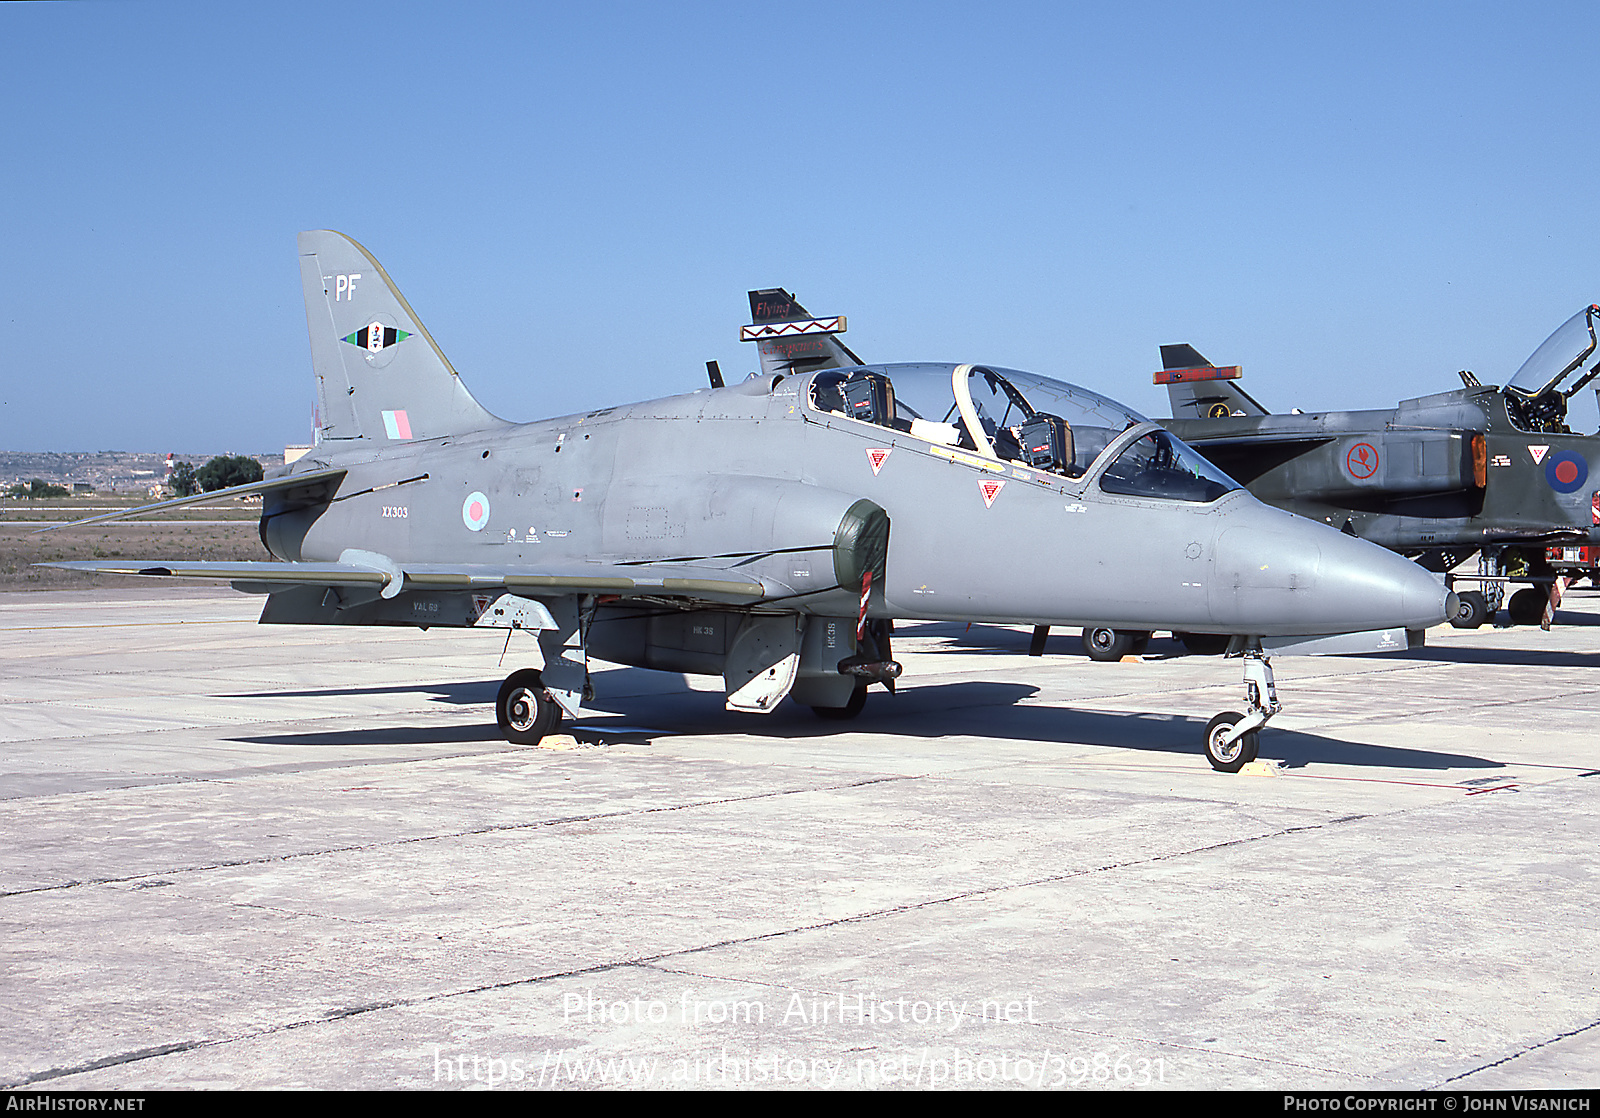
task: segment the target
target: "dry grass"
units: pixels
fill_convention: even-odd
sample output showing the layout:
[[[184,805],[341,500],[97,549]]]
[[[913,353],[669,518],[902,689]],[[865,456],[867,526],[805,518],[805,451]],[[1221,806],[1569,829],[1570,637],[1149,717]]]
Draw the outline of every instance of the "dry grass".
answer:
[[[130,507],[139,502],[118,498],[96,497],[43,502],[3,502],[0,514],[0,590],[76,589],[129,584],[152,585],[153,579],[95,575],[30,566],[42,562],[103,559],[186,560],[271,560],[259,539],[257,526],[258,508],[239,505],[173,510],[154,520],[133,520],[37,532],[42,523],[96,515],[110,507]]]

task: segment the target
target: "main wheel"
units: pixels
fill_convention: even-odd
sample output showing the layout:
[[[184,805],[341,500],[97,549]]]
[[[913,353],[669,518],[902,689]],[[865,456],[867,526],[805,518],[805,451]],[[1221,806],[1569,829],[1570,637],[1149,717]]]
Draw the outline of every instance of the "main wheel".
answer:
[[[1208,760],[1215,770],[1237,774],[1247,763],[1256,759],[1258,751],[1258,734],[1255,730],[1245,734],[1226,747],[1222,743],[1222,739],[1244,716],[1237,712],[1222,712],[1210,721],[1206,730],[1205,747]]]
[[[1458,595],[1458,612],[1449,620],[1452,626],[1465,629],[1474,629],[1482,626],[1488,618],[1489,614],[1486,595],[1478,591],[1467,591]]]
[[[1548,603],[1548,597],[1539,588],[1527,587],[1512,595],[1507,605],[1508,615],[1513,624],[1524,625],[1538,624],[1542,618],[1545,607]]]
[[[1136,631],[1131,634],[1133,638],[1131,650],[1133,655],[1142,655],[1147,651],[1153,633],[1149,631]]]
[[[1231,639],[1227,634],[1183,633],[1180,639],[1189,653],[1203,655],[1220,655],[1226,652]]]
[[[1082,642],[1084,650],[1091,660],[1106,662],[1120,661],[1123,656],[1130,654],[1134,644],[1135,634],[1130,631],[1116,630],[1104,627],[1085,628],[1082,633]]]
[[[496,703],[497,721],[506,740],[516,745],[536,745],[540,740],[554,731],[560,722],[561,708],[545,693],[539,671],[525,668],[514,673],[501,684]]]
[[[847,703],[841,707],[812,706],[814,713],[821,718],[833,720],[850,720],[860,714],[865,705],[867,694],[867,685],[858,684]]]

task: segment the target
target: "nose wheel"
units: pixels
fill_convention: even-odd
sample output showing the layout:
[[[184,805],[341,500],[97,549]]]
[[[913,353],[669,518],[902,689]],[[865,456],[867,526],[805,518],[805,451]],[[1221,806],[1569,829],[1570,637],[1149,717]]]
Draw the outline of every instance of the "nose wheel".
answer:
[[[1253,731],[1230,737],[1230,731],[1246,717],[1242,713],[1229,711],[1221,713],[1212,718],[1206,729],[1206,752],[1208,760],[1214,769],[1225,772],[1238,772],[1258,755],[1258,734]]]
[[[541,739],[553,733],[559,724],[562,712],[560,706],[546,693],[539,671],[525,668],[510,675],[501,685],[496,702],[497,722],[504,737],[513,744],[529,746],[538,744]]]
[[[1270,662],[1258,645],[1242,652],[1248,713],[1222,712],[1210,720],[1205,733],[1205,749],[1208,761],[1218,771],[1236,773],[1258,756],[1258,730],[1283,708],[1278,700]]]

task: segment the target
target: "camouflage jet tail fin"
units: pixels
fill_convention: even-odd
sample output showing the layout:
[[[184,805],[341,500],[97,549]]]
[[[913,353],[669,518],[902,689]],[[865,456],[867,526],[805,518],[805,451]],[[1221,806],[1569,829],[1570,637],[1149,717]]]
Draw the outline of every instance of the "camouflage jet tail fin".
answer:
[[[863,362],[836,337],[846,330],[845,316],[815,319],[784,288],[748,291],[753,323],[741,328],[741,341],[757,342],[763,374],[785,374],[859,365]]]
[[[1213,365],[1188,344],[1160,346],[1164,369],[1155,375],[1154,383],[1167,385],[1173,419],[1218,418],[1234,415],[1258,416],[1270,414],[1265,408],[1234,383],[1242,374],[1241,366],[1219,367]]]
[[[298,240],[306,310],[318,399],[316,441],[366,439],[382,443],[427,439],[496,427],[504,423],[479,405],[380,264],[364,247],[342,234],[327,230],[300,232]]]

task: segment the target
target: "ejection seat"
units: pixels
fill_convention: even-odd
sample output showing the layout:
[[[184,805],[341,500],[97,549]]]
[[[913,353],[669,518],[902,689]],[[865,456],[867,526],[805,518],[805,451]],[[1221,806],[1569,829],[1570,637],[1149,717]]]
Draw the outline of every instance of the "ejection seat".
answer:
[[[814,385],[814,398],[818,409],[848,416],[859,421],[910,433],[913,421],[899,416],[892,382],[886,374],[862,369],[847,376],[839,374],[820,374]]]
[[[1074,436],[1070,424],[1063,418],[1043,412],[1035,412],[1018,430],[1022,461],[1033,468],[1071,475],[1075,468]]]

